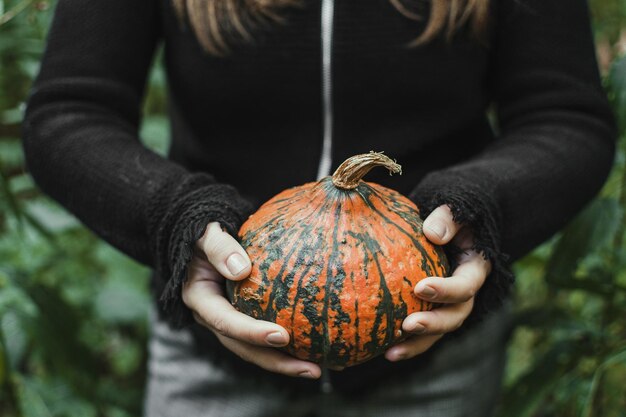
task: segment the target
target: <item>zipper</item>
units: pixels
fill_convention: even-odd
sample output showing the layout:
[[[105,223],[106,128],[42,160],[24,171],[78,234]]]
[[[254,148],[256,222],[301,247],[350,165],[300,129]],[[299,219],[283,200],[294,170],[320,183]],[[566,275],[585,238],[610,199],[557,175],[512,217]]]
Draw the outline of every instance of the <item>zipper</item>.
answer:
[[[324,177],[330,175],[332,159],[333,109],[332,94],[332,47],[334,12],[334,0],[322,0],[321,11],[321,69],[322,91],[323,139],[321,155],[318,168],[317,179],[319,180]],[[323,367],[320,382],[320,389],[323,395],[322,400],[322,406],[325,410],[328,402],[327,398],[333,391],[333,387],[329,372],[329,370]]]
[[[323,138],[321,157],[319,163],[317,177],[318,180],[330,174],[332,159],[332,128],[333,123],[332,88],[332,44],[333,32],[334,10],[334,0],[322,0],[321,13],[321,54],[322,62],[321,69],[322,91]]]

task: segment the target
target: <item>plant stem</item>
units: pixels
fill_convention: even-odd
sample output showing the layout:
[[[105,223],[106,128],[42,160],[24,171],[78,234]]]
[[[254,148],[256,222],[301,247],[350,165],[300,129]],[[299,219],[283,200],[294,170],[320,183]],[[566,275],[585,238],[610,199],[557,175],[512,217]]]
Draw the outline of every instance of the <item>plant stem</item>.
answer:
[[[33,0],[24,0],[16,5],[5,13],[0,16],[0,26],[7,23],[23,11],[31,4],[35,1]]]
[[[388,169],[391,175],[392,173],[402,174],[401,166],[382,153],[371,151],[370,153],[357,155],[350,157],[339,166],[332,176],[332,181],[335,186],[340,189],[347,190],[355,189],[364,176],[375,166],[382,166]]]

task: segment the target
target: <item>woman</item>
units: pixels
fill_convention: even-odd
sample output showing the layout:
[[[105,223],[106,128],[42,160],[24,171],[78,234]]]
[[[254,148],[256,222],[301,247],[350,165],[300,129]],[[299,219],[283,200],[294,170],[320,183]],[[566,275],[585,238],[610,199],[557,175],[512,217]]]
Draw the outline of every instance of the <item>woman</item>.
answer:
[[[456,0],[428,2],[377,1],[211,0],[59,0],[40,74],[30,97],[24,131],[24,145],[30,170],[42,189],[79,217],[92,230],[125,253],[155,269],[154,289],[159,301],[159,315],[153,322],[146,415],[161,415],[355,415],[486,416],[492,412],[502,370],[507,314],[501,306],[512,278],[506,266],[557,231],[599,190],[611,166],[614,143],[613,121],[599,82],[585,1],[529,0]],[[280,190],[324,176],[348,156],[380,148],[403,164],[404,176],[390,178],[374,171],[368,178],[410,196],[426,216],[425,233],[435,244],[451,243],[465,250],[450,280],[427,280],[416,287],[417,296],[445,304],[439,310],[408,315],[402,327],[416,336],[366,364],[330,374],[320,390],[318,365],[288,357],[272,347],[287,344],[288,334],[278,325],[255,321],[234,311],[222,295],[223,279],[242,279],[251,269],[247,256],[234,238],[240,224],[252,210]],[[136,137],[145,78],[157,44],[164,42],[173,140],[167,160],[144,148]],[[493,104],[498,123],[490,124],[486,113]]]

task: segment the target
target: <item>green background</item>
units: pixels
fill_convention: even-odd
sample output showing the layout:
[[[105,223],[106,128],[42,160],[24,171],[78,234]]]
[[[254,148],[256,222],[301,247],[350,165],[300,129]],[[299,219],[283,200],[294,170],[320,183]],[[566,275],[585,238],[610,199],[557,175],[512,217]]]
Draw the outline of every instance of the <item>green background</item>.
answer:
[[[0,417],[89,416],[123,417],[140,415],[145,376],[147,319],[150,304],[147,269],[133,262],[93,236],[70,215],[39,192],[25,170],[20,144],[20,124],[29,87],[37,72],[54,1],[0,0]],[[624,239],[626,227],[626,63],[626,0],[591,0],[593,24],[604,83],[619,121],[621,134],[617,158],[610,179],[598,197],[564,231],[515,265],[517,274],[515,330],[511,340],[505,386],[499,413],[500,417],[543,416],[626,416],[626,250]],[[168,122],[165,118],[165,78],[161,66],[156,65],[151,74],[141,133],[146,145],[163,153],[167,147]]]

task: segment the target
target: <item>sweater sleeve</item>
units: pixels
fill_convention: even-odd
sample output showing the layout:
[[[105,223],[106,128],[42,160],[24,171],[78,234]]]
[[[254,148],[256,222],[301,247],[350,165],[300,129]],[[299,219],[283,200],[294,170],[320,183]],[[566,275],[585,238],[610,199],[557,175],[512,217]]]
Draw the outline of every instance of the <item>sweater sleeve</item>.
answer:
[[[134,259],[156,269],[161,303],[174,322],[182,323],[190,317],[181,300],[180,292],[195,241],[200,238],[208,222],[217,221],[234,235],[250,208],[232,187],[219,183],[208,173],[192,173],[145,148],[138,139],[140,111],[146,77],[160,34],[158,2],[151,0],[59,0],[39,74],[32,89],[23,126],[23,144],[29,171],[41,189],[75,215],[96,234]]]
[[[426,216],[440,204],[449,204],[456,220],[474,229],[476,247],[492,262],[493,270],[478,295],[470,321],[499,305],[512,284],[509,262],[520,257],[562,228],[600,189],[612,165],[615,142],[614,122],[599,80],[586,0],[571,0],[565,5],[559,0],[505,0],[497,3],[491,48],[492,60],[487,82],[495,102],[499,130],[497,139],[477,156],[461,164],[431,173],[415,188],[411,195]]]

